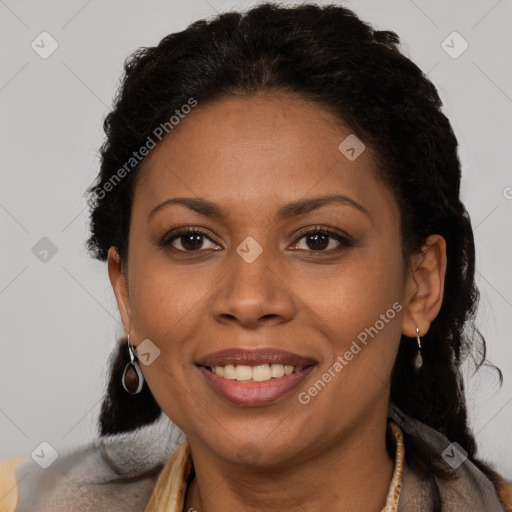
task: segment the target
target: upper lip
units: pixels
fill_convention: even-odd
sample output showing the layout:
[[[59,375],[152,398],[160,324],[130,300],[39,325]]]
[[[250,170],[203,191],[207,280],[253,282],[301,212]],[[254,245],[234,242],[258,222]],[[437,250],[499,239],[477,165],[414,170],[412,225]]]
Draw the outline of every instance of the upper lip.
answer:
[[[247,349],[234,348],[217,351],[207,355],[197,360],[198,365],[207,367],[224,366],[228,364],[253,366],[267,364],[276,364],[289,365],[302,368],[318,362],[315,359],[275,348]]]

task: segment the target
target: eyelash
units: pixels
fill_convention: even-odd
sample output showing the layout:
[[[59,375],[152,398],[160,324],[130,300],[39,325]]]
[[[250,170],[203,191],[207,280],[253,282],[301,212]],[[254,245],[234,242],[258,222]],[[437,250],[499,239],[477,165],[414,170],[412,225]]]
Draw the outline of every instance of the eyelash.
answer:
[[[315,254],[319,254],[323,253],[328,254],[355,246],[353,240],[347,235],[319,226],[314,227],[302,232],[295,241],[294,245],[307,236],[311,234],[321,234],[337,240],[340,244],[337,248],[328,250],[320,250],[316,251],[312,250],[298,249],[300,250]],[[175,248],[171,245],[173,241],[187,235],[194,234],[202,235],[209,239],[211,242],[216,243],[208,234],[207,232],[199,228],[191,227],[187,227],[173,233],[170,238],[168,233],[162,238],[158,244],[159,247],[167,249],[177,253],[197,253],[215,250],[217,249],[200,249],[193,251],[189,251]]]

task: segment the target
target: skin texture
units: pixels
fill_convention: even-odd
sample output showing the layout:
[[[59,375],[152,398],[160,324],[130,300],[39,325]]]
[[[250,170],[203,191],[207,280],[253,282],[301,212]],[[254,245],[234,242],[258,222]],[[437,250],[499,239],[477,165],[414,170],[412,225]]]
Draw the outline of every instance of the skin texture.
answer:
[[[421,254],[411,256],[409,268],[401,257],[400,212],[392,192],[377,178],[375,156],[368,146],[355,161],[348,160],[337,148],[352,131],[316,103],[285,93],[253,97],[232,97],[196,107],[146,159],[133,198],[127,268],[121,268],[115,247],[108,252],[108,270],[125,329],[135,346],[147,337],[162,351],[150,366],[141,365],[150,389],[163,410],[189,437],[196,476],[188,491],[184,511],[192,507],[201,512],[245,510],[380,511],[384,505],[394,466],[384,444],[390,375],[402,333],[415,340],[417,326],[423,336],[441,308],[446,261],[445,240],[438,235],[429,236]],[[318,365],[296,391],[269,405],[249,408],[230,404],[211,389],[194,363],[200,357],[223,348],[248,348],[275,347],[317,359]],[[307,389],[348,350],[358,334],[374,324],[396,301],[403,307],[307,406],[297,400],[298,393]],[[351,205],[334,203],[285,219],[276,220],[276,210],[291,201],[336,193],[348,196],[368,210],[369,216]],[[224,220],[206,216],[181,205],[167,205],[148,219],[151,209],[173,197],[203,198],[218,204],[228,214]],[[346,247],[331,236],[319,250],[302,232],[316,227],[348,233],[354,244]],[[201,246],[178,237],[165,249],[157,243],[174,228],[191,226],[207,231]],[[250,235],[264,250],[252,264],[241,258],[235,249]]]

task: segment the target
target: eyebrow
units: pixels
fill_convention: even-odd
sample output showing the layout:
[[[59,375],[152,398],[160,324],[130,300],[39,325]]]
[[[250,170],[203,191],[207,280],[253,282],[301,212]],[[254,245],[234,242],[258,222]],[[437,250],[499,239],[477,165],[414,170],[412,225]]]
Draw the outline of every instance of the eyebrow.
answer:
[[[338,194],[307,198],[290,203],[281,207],[276,214],[276,219],[287,219],[297,215],[304,214],[331,203],[337,203],[354,207],[372,219],[371,215],[367,209],[355,200],[347,196]],[[182,205],[202,215],[210,217],[214,217],[222,220],[227,218],[228,214],[221,208],[217,204],[207,200],[199,198],[178,197],[166,200],[151,210],[147,219],[150,219],[159,211],[165,207],[172,204]]]

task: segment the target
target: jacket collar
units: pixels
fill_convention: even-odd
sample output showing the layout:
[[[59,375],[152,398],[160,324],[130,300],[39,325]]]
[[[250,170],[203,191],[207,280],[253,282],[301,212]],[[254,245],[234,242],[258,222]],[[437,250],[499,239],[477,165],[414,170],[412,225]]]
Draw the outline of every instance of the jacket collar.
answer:
[[[433,454],[440,456],[451,468],[455,469],[455,478],[448,480],[436,478],[427,483],[406,461],[404,468],[401,493],[397,512],[436,512],[433,500],[433,486],[437,485],[443,505],[443,511],[452,512],[503,512],[503,507],[492,483],[469,459],[461,447],[456,443],[451,443],[443,434],[421,422],[410,417],[404,413],[394,405],[390,405],[388,416],[403,430],[404,436],[422,440]]]

